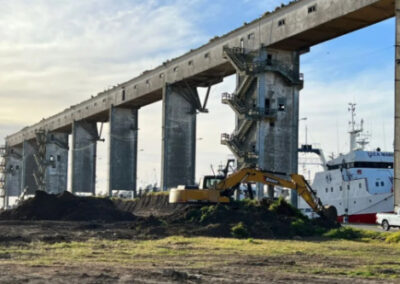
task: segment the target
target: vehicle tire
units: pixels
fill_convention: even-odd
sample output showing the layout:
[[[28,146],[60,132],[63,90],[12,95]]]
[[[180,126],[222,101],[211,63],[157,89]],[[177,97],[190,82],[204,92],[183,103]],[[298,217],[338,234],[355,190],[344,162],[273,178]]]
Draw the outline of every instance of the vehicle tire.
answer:
[[[389,231],[390,230],[390,226],[387,220],[383,220],[382,223],[382,229],[386,231]]]

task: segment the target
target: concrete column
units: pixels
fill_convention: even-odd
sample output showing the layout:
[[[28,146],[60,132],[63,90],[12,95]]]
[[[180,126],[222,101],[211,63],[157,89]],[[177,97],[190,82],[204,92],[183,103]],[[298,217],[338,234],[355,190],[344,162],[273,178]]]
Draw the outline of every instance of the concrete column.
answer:
[[[22,192],[26,190],[26,194],[34,194],[37,189],[38,191],[38,186],[35,180],[34,175],[38,173],[38,167],[34,157],[37,152],[37,147],[35,141],[24,141],[23,145],[22,162],[22,188],[21,186]]]
[[[46,149],[46,162],[47,164],[45,174],[45,180],[46,192],[54,194],[57,194],[67,190],[68,172],[68,134],[64,133],[49,133],[47,138]]]
[[[96,122],[76,121],[73,124],[72,134],[73,138],[72,170],[72,193],[90,193],[95,194],[96,166],[96,157],[98,134]]]
[[[394,160],[394,205],[396,211],[400,209],[400,0],[396,0],[395,3],[396,27],[396,39],[395,62],[395,130]]]
[[[138,128],[138,109],[126,108],[112,107],[110,111],[110,157],[109,161],[110,165],[109,180],[109,191],[111,196],[112,190],[125,190],[134,191],[136,197],[137,162]]]
[[[276,121],[261,120],[258,122],[257,143],[259,166],[264,169],[290,174],[298,172],[298,131],[299,109],[299,86],[288,83],[286,78],[277,72],[265,72],[257,76],[258,80],[258,93],[259,105],[263,110],[267,99],[269,104],[276,112]],[[298,72],[299,64],[299,58],[298,53],[282,51],[272,50],[267,52],[272,56],[273,60],[277,60],[283,64]],[[297,207],[297,191],[291,191],[291,204]]]
[[[5,182],[4,186],[5,192],[5,198],[12,197],[17,197],[21,194],[22,178],[22,151],[23,151],[22,147],[14,147],[6,150],[5,177]]]
[[[167,85],[163,91],[163,112],[162,141],[162,174],[161,187],[164,191],[179,185],[192,185],[195,181],[195,165],[196,143],[196,109],[191,99],[193,95],[198,93],[195,88]]]
[[[261,48],[260,50],[247,52],[245,57],[233,50],[225,52],[238,71],[238,85],[234,95],[224,101],[236,111],[236,129],[228,143],[224,141],[233,151],[238,158],[240,165],[248,166],[253,165],[265,170],[289,174],[297,172],[298,158],[298,130],[299,108],[299,90],[303,87],[299,72],[299,53],[290,51]],[[256,195],[259,200],[264,196],[264,184],[258,184]],[[291,198],[291,203],[297,207],[297,192],[292,191]],[[271,186],[268,191],[268,195],[272,198],[273,190]],[[243,65],[236,62],[244,60]],[[242,66],[251,66],[246,69]]]

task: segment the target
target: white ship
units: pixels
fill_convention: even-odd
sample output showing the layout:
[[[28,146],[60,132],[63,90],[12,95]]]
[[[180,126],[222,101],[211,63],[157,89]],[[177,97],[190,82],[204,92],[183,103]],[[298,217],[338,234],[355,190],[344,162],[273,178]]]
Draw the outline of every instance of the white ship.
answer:
[[[363,121],[361,121],[361,126],[356,129],[355,116],[355,104],[349,104],[351,113],[350,147],[350,152],[344,155],[340,155],[324,164],[324,171],[316,173],[311,187],[317,192],[317,195],[325,205],[334,205],[337,209],[340,222],[361,223],[370,223],[375,224],[377,212],[393,212],[394,208],[393,185],[393,165],[394,157],[393,152],[382,152],[379,148],[374,151],[369,151],[363,150],[368,143],[367,138],[362,136],[363,128]],[[310,212],[309,208],[304,201],[299,200],[299,208],[306,212]]]

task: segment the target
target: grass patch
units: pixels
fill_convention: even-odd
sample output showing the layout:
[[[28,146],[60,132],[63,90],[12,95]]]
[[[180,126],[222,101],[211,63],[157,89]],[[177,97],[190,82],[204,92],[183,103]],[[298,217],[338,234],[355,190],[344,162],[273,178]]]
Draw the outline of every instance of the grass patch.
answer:
[[[383,241],[387,239],[388,235],[388,233],[379,232],[364,230],[356,229],[351,227],[347,227],[343,226],[345,227],[335,228],[337,229],[332,229],[322,235],[325,237],[336,239],[354,240],[363,241],[367,241],[378,240]]]
[[[385,240],[388,243],[400,243],[400,232],[395,232],[397,233],[393,233],[387,236]]]
[[[249,233],[245,225],[241,222],[239,222],[239,223],[231,228],[231,232],[232,236],[239,239],[243,239],[248,237],[249,235]]]
[[[39,242],[32,243],[22,246],[14,246],[0,245],[0,264],[11,264],[33,266],[40,265],[53,266],[62,265],[81,266],[102,265],[119,268],[124,267],[131,269],[135,267],[152,270],[169,266],[199,269],[218,267],[222,264],[227,267],[243,268],[243,263],[252,262],[262,266],[266,265],[268,273],[277,273],[304,274],[305,272],[332,277],[340,277],[345,276],[360,279],[368,278],[381,279],[400,279],[400,263],[398,259],[400,252],[400,246],[390,244],[377,240],[366,242],[332,239],[317,241],[268,240],[216,238],[200,238],[170,237],[165,239],[155,240],[118,240],[114,241],[93,239],[85,242],[75,242],[51,244]],[[346,233],[329,233],[337,237],[350,235],[346,229]],[[353,234],[349,237],[361,237]]]

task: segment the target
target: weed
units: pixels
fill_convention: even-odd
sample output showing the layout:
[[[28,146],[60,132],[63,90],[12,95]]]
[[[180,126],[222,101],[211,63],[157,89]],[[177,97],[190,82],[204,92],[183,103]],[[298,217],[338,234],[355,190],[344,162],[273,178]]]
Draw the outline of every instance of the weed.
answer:
[[[233,237],[241,239],[247,238],[249,235],[249,233],[247,229],[243,223],[244,222],[239,222],[239,223],[231,228],[231,233]]]
[[[391,234],[386,237],[385,242],[390,243],[400,243],[400,232],[396,232]]]

